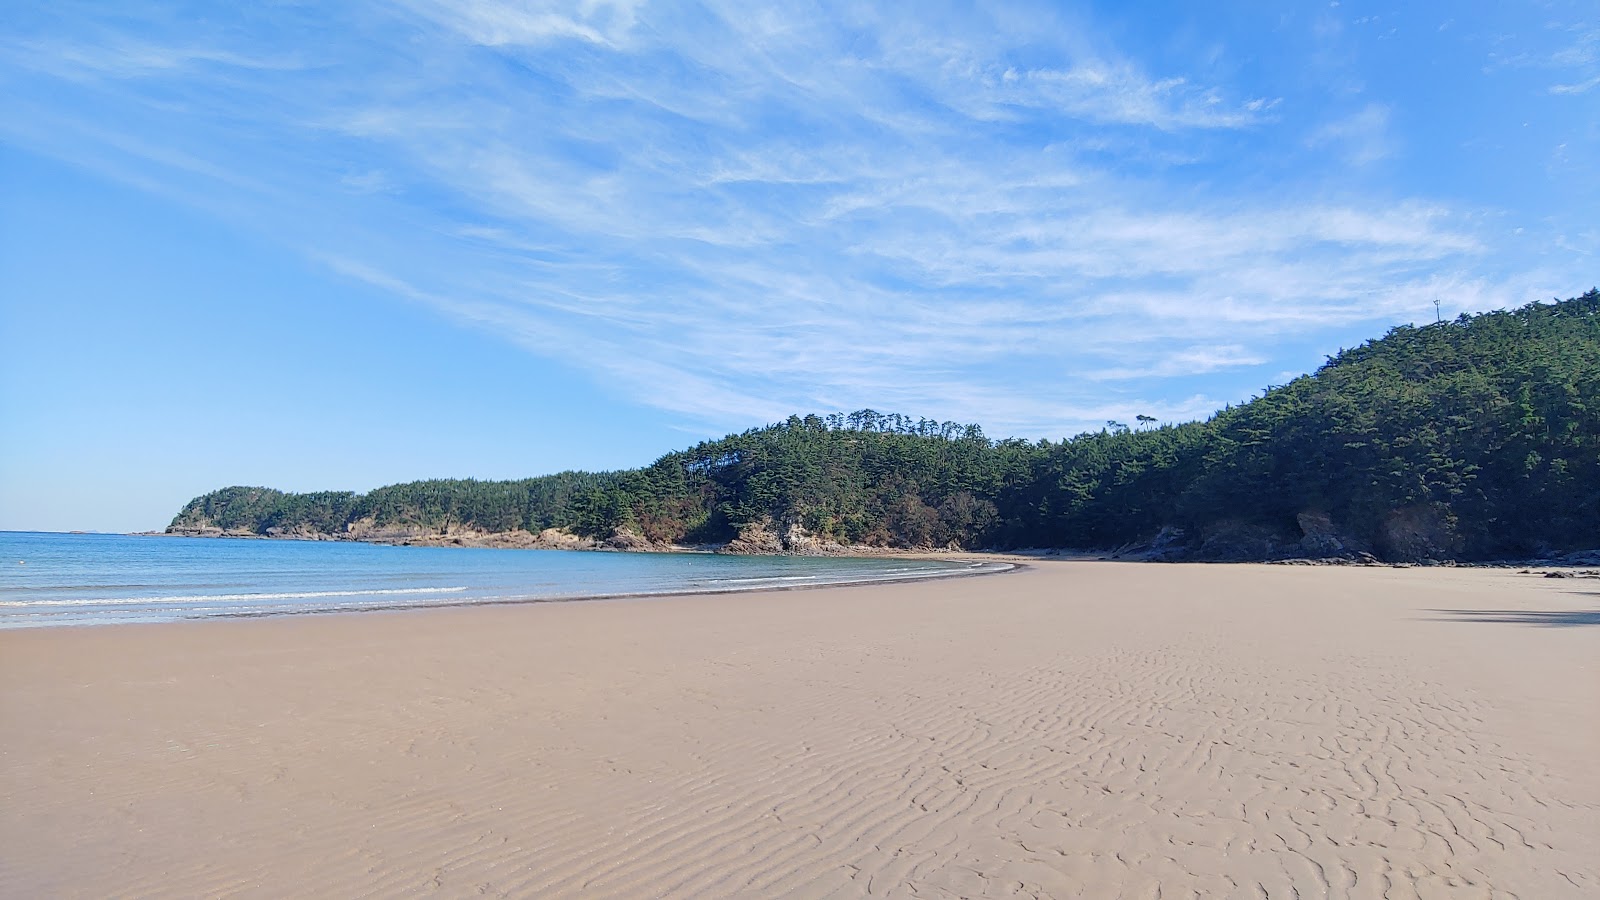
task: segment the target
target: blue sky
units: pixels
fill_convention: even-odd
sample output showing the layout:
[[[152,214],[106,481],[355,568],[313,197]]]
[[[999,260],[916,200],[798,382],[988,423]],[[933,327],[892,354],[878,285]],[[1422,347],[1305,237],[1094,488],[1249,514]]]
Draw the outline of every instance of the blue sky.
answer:
[[[161,527],[190,496],[231,483],[358,489],[427,476],[507,477],[644,464],[668,450],[795,413],[876,409],[982,424],[991,436],[1062,437],[1141,414],[1182,421],[1247,398],[1394,324],[1459,313],[1573,295],[1600,282],[1600,10],[1593,2],[808,4],[402,0],[386,3],[21,2],[0,9],[0,417],[0,528],[129,530]]]

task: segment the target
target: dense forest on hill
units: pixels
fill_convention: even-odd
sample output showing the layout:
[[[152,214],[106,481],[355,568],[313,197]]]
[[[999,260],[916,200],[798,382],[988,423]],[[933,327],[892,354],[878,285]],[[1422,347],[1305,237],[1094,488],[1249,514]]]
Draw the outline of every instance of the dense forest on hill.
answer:
[[[1318,370],[1201,422],[1161,426],[1146,418],[1057,442],[988,439],[978,427],[862,411],[847,415],[803,416],[670,453],[644,468],[606,473],[570,472],[512,482],[422,481],[360,493],[294,493],[234,486],[196,498],[180,512],[169,531],[355,536],[419,533],[543,531],[550,528],[605,541],[732,545],[735,549],[804,550],[832,544],[975,548],[1139,546],[1146,555],[1169,558],[1234,559],[1373,556],[1388,560],[1522,558],[1600,547],[1600,291],[1579,297],[1418,327],[1406,326],[1331,358]]]

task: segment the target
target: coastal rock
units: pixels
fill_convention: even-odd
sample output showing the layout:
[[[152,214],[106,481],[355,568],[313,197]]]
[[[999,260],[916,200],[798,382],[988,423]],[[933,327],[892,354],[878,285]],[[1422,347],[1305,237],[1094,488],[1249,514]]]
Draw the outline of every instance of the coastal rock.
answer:
[[[379,542],[399,543],[410,546],[454,546],[505,549],[549,549],[572,550],[617,549],[590,538],[574,535],[559,529],[546,529],[536,534],[521,529],[499,532],[486,532],[473,529],[450,529],[443,533],[428,533],[395,541],[383,541],[380,537]]]
[[[1184,529],[1171,526],[1163,526],[1149,542],[1134,542],[1115,549],[1108,555],[1110,559],[1124,559],[1140,561],[1169,562],[1180,560],[1188,556],[1188,550],[1185,543],[1186,533]]]
[[[592,539],[574,535],[562,529],[554,528],[547,528],[537,533],[531,546],[537,549],[585,550],[596,548],[596,542]]]
[[[1187,555],[1186,539],[1187,535],[1184,529],[1171,526],[1163,526],[1152,541],[1148,553],[1148,558],[1155,561],[1179,560]]]
[[[1285,556],[1274,532],[1264,527],[1235,520],[1224,520],[1209,528],[1193,554],[1195,559],[1217,562],[1238,562],[1272,560]]]
[[[862,548],[848,548],[831,540],[814,535],[797,522],[781,526],[777,525],[767,518],[745,525],[736,538],[719,548],[718,552],[733,554],[818,556],[837,555],[859,552]]]
[[[782,542],[787,552],[806,555],[820,555],[824,552],[823,547],[823,542],[808,532],[799,523],[789,524],[782,537]]]
[[[534,549],[538,547],[537,536],[529,532],[519,529],[514,531],[491,533],[484,535],[481,546],[510,549]]]
[[[1333,518],[1319,509],[1309,509],[1293,518],[1302,530],[1298,548],[1311,559],[1328,559],[1359,560],[1371,554],[1365,544],[1347,535],[1334,525]]]
[[[788,526],[783,533],[782,540],[785,552],[793,555],[822,556],[840,555],[850,553],[850,549],[830,539],[816,536],[799,524],[795,523]]]
[[[1381,523],[1378,538],[1380,555],[1391,561],[1420,563],[1426,561],[1449,559],[1460,552],[1462,542],[1455,530],[1455,519],[1449,508],[1441,504],[1421,504],[1393,510]]]
[[[541,541],[541,536],[519,529],[505,532],[469,533],[463,532],[450,536],[452,545],[485,547],[501,549],[544,549],[545,545]]]
[[[340,537],[322,532],[309,525],[301,524],[292,528],[270,527],[266,529],[264,533],[266,537],[299,540],[308,540],[321,541],[336,540]]]
[[[607,549],[638,552],[658,549],[656,545],[637,532],[624,526],[619,526],[614,530],[612,535],[605,541],[603,546]]]
[[[366,517],[348,523],[345,527],[344,538],[352,540],[380,543],[402,543],[423,541],[441,536],[438,531],[417,525],[386,524],[380,526],[374,517]]]
[[[223,529],[210,525],[174,525],[168,527],[163,533],[168,535],[192,537],[221,537],[224,533]]]
[[[381,525],[369,517],[346,524],[344,533],[320,538],[298,533],[286,533],[274,536],[303,539],[331,539],[411,546],[451,546],[517,549],[592,549],[598,544],[590,539],[577,537],[555,529],[548,529],[536,535],[520,528],[504,531],[488,531],[452,524],[441,529],[412,523],[388,523]]]
[[[1296,515],[1297,522],[1302,532],[1302,537],[1299,543],[1301,549],[1311,558],[1348,558],[1353,556],[1353,550],[1340,535],[1328,513],[1316,510],[1309,510]]]
[[[785,548],[781,539],[773,530],[771,520],[761,520],[747,524],[741,529],[737,537],[725,545],[719,552],[735,554],[759,554],[770,555],[783,553]]]

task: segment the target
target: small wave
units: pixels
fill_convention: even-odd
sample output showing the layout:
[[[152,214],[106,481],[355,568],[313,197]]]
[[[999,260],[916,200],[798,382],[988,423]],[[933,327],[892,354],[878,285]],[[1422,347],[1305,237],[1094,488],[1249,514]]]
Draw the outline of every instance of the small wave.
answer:
[[[705,584],[728,584],[751,583],[778,581],[795,581],[814,580],[828,576],[820,574],[812,575],[770,576],[758,576],[735,578],[706,579]]]
[[[0,607],[25,608],[52,606],[80,606],[251,601],[280,600],[295,600],[340,597],[447,594],[465,592],[468,588],[464,586],[447,587],[299,592],[226,594],[204,595],[180,595],[149,597],[86,598],[63,600],[1,601]]]

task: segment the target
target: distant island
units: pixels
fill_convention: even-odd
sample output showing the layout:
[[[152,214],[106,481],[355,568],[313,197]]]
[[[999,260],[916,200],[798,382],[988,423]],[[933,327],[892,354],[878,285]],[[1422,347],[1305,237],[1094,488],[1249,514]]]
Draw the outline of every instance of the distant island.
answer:
[[[1306,559],[1401,562],[1551,558],[1600,547],[1600,291],[1578,297],[1389,331],[1387,335],[1331,357],[1320,369],[1199,422],[1165,425],[1145,416],[1061,441],[991,440],[976,426],[860,411],[846,415],[802,416],[667,454],[645,468],[611,472],[568,472],[516,481],[430,480],[352,492],[287,493],[262,487],[228,487],[193,499],[172,521],[170,534],[641,550],[698,547],[750,553],[840,553],[867,548],[938,549],[1092,548],[1145,559],[1256,560]]]

